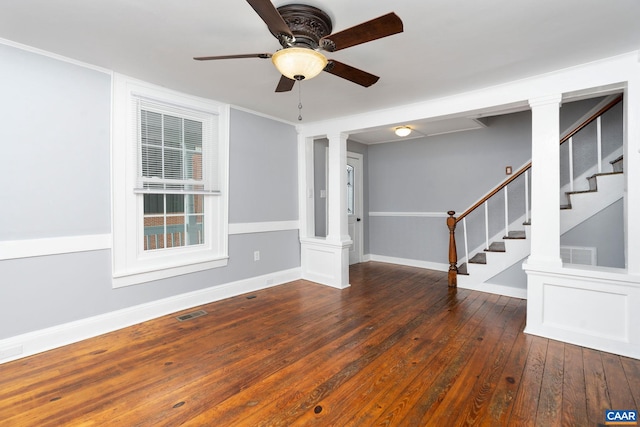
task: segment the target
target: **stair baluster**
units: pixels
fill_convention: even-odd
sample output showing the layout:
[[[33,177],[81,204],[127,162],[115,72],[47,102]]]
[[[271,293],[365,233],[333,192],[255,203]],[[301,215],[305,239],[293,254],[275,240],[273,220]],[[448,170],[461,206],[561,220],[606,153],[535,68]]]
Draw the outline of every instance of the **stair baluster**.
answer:
[[[449,230],[449,259],[448,286],[457,287],[457,276],[459,272],[455,236],[456,225],[459,221],[466,221],[466,216],[482,205],[484,205],[485,215],[485,227],[486,251],[490,250],[488,226],[488,200],[501,190],[505,189],[505,238],[521,238],[519,232],[513,233],[519,237],[511,237],[509,232],[508,215],[508,194],[507,185],[524,173],[525,189],[525,224],[530,224],[529,209],[529,171],[531,167],[531,161],[500,184],[458,217],[454,217],[456,211],[448,211],[447,226]],[[622,101],[622,94],[614,99],[563,136],[560,141],[561,145],[567,141],[572,145],[572,137],[589,124],[596,121],[597,129],[598,173],[601,173],[601,116],[615,105]],[[463,222],[465,246],[466,262],[470,261],[468,252],[467,241],[466,222]],[[573,161],[571,157],[574,149],[570,148],[570,184],[573,188]],[[615,172],[621,162],[621,158],[611,162]]]

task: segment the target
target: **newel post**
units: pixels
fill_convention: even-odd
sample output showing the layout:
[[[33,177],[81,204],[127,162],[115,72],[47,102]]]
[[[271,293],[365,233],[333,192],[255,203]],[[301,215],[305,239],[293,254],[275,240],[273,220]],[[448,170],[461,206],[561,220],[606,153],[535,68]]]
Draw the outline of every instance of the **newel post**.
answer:
[[[448,286],[453,287],[457,287],[457,276],[458,270],[457,265],[457,253],[455,239],[456,218],[454,216],[456,211],[448,211],[447,213],[449,216],[446,221],[449,229],[449,259],[448,282]]]

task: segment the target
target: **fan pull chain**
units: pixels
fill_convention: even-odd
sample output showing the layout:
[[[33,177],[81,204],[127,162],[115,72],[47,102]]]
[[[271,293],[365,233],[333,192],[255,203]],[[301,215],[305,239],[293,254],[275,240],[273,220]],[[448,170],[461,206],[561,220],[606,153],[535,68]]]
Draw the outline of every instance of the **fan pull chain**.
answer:
[[[301,121],[302,121],[302,110],[301,91],[301,87],[302,81],[300,80],[298,80],[298,84],[299,100],[298,108],[299,112],[298,120]]]

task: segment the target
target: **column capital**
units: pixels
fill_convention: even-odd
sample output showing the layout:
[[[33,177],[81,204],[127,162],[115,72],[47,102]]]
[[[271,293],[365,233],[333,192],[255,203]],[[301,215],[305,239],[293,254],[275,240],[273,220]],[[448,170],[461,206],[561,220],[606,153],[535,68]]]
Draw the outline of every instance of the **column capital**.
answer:
[[[529,104],[531,108],[539,107],[541,106],[557,104],[561,104],[562,100],[562,94],[554,94],[552,95],[548,95],[535,98],[529,99]]]

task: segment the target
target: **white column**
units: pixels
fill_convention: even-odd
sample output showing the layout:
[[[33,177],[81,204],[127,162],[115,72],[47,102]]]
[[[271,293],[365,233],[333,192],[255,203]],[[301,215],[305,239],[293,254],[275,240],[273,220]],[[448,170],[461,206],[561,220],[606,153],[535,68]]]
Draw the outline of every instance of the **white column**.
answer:
[[[532,111],[532,145],[531,204],[531,252],[526,264],[541,267],[561,267],[560,248],[560,214],[558,194],[560,184],[559,155],[559,111],[561,100],[561,95],[556,95],[529,100]]]
[[[299,174],[305,183],[304,192],[300,190],[301,200],[301,220],[300,240],[301,244],[301,260],[302,278],[340,289],[349,287],[349,248],[352,242],[348,234],[346,188],[346,148],[347,134],[336,133],[328,135],[329,143],[328,166],[328,197],[327,201],[328,231],[326,238],[317,238],[310,232],[313,221],[313,197],[312,193],[313,185],[313,144],[306,141],[304,147],[304,157],[307,163],[306,172]]]
[[[347,135],[343,134],[329,135],[328,172],[328,185],[329,191],[327,203],[328,203],[328,226],[327,241],[339,243],[344,242],[348,242],[351,240],[348,234],[347,203],[346,179]]]
[[[627,87],[624,96],[624,168],[626,181],[625,186],[625,214],[626,264],[628,273],[634,275],[640,275],[640,154],[640,73],[636,73],[627,83]]]
[[[298,209],[299,215],[299,235],[301,239],[315,236],[314,199],[313,195],[314,183],[313,141],[313,138],[305,137],[298,132],[298,191],[299,205]]]

